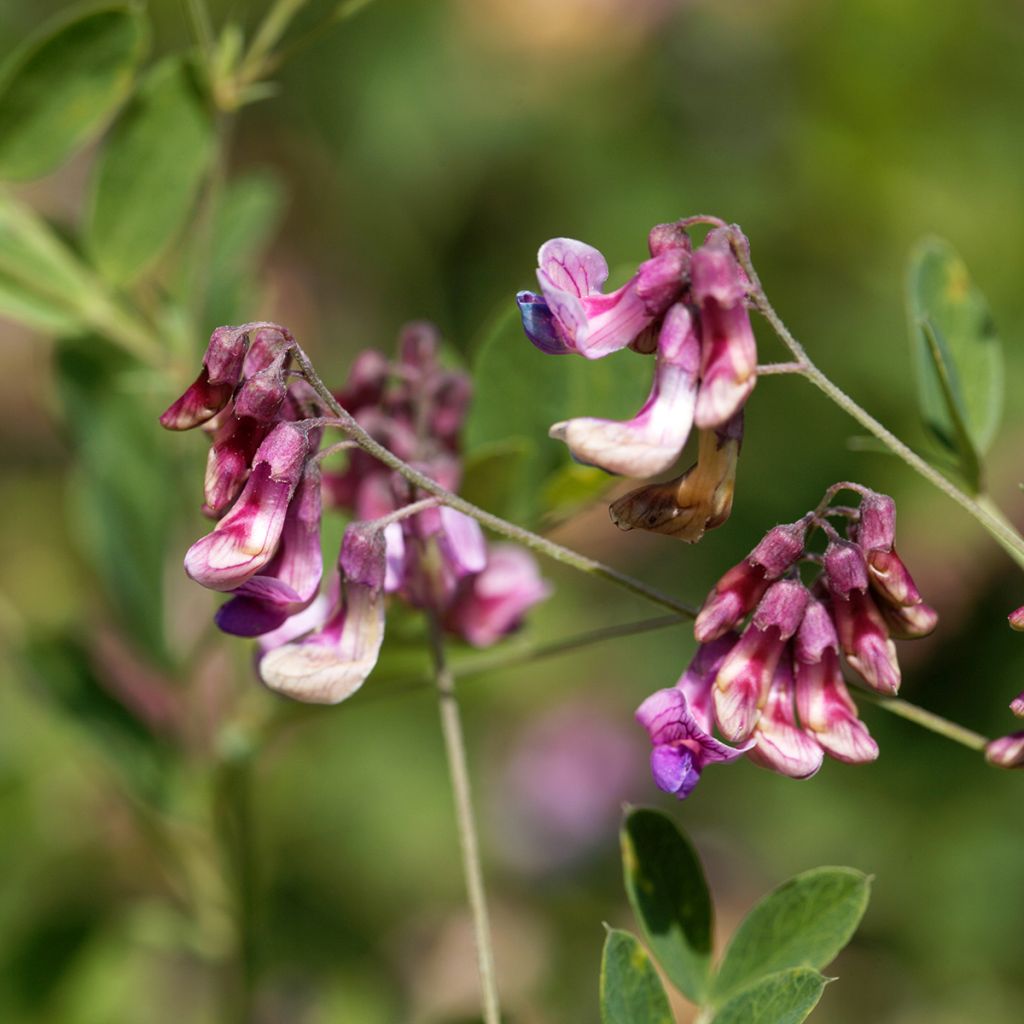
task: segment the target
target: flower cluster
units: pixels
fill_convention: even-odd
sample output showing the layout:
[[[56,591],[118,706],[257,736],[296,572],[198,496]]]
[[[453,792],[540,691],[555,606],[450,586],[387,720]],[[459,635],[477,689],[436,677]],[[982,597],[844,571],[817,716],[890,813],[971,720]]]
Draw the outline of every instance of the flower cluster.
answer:
[[[576,460],[620,475],[645,478],[667,471],[680,456],[694,424],[702,434],[697,464],[675,480],[638,489],[611,507],[613,521],[622,529],[640,528],[665,533],[693,542],[728,518],[742,433],[742,409],[756,382],[757,352],[747,306],[748,281],[734,253],[733,244],[747,245],[738,228],[718,222],[695,251],[683,221],[655,226],[649,234],[650,257],[622,287],[606,295],[601,289],[608,277],[608,265],[599,250],[573,239],[557,238],[546,242],[538,253],[540,293],[525,291],[516,295],[526,334],[536,347],[548,354],[578,354],[593,360],[627,347],[645,354],[656,352],[654,378],[648,400],[632,419],[621,422],[585,416],[552,425],[550,435],[565,442]]]
[[[224,632],[260,639],[259,674],[268,687],[305,702],[338,703],[360,687],[376,663],[384,635],[385,595],[393,592],[415,607],[432,609],[447,630],[478,646],[490,645],[518,626],[527,609],[549,593],[530,555],[515,546],[488,547],[475,520],[422,497],[402,478],[363,451],[341,442],[348,461],[343,472],[322,472],[321,463],[335,449],[320,449],[325,428],[332,425],[320,396],[303,377],[289,370],[297,346],[288,331],[272,323],[217,328],[211,338],[199,377],[161,417],[163,426],[179,431],[202,425],[212,439],[206,474],[204,512],[218,521],[212,531],[193,544],[185,556],[185,572],[203,586],[232,595],[215,616]],[[431,326],[418,324],[404,330],[396,362],[371,349],[358,356],[340,399],[370,434],[449,490],[457,489],[461,473],[457,436],[471,395],[465,375],[444,370],[438,362],[439,339]],[[325,501],[353,515],[341,543],[337,572],[322,595],[321,522]]]
[[[901,679],[894,640],[926,636],[938,624],[935,610],[925,604],[894,546],[895,508],[892,498],[849,483],[831,488],[821,506],[794,523],[773,527],[746,558],[720,578],[695,619],[696,656],[675,687],[655,692],[636,712],[653,743],[652,768],[657,786],[682,798],[690,794],[706,764],[732,761],[744,754],[760,765],[794,778],[808,778],[820,768],[825,754],[850,764],[874,761],[879,751],[858,714],[843,677],[841,657],[865,686],[886,696],[897,693]],[[858,507],[828,507],[840,489],[854,490],[860,497]],[[808,539],[817,532],[827,540],[823,554],[809,550]],[[813,582],[806,586],[799,573],[803,565],[818,572]],[[714,724],[735,747],[718,740],[712,734]],[[842,535],[830,522],[834,518],[847,524]]]
[[[1019,731],[990,741],[985,752],[987,760],[992,764],[1006,768],[1024,768],[1024,731]],[[1007,616],[1012,629],[1024,632],[1024,605]],[[1009,705],[1012,712],[1019,717],[1024,717],[1024,692],[1021,692]]]

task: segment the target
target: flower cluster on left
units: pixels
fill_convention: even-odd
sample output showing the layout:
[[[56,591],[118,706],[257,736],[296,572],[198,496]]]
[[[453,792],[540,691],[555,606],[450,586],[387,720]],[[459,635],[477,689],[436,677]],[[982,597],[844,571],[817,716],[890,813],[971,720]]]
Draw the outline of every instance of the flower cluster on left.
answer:
[[[297,344],[286,328],[262,321],[214,330],[197,380],[161,415],[162,426],[177,431],[201,426],[211,437],[204,489],[203,512],[217,521],[212,531],[193,543],[185,557],[185,572],[202,586],[232,595],[216,614],[217,625],[227,633],[259,639],[259,677],[272,689],[308,703],[336,703],[356,692],[376,665],[384,634],[386,594],[394,593],[414,607],[431,610],[448,631],[477,646],[488,646],[519,626],[525,612],[549,593],[530,554],[512,545],[488,546],[476,521],[419,494],[407,481],[349,443],[321,449],[324,431],[332,425],[321,398],[307,380],[291,369]],[[438,333],[429,325],[414,324],[403,330],[396,361],[373,349],[358,355],[340,399],[368,433],[449,490],[456,490],[461,477],[458,436],[471,394],[466,376],[440,366]],[[322,594],[321,518],[325,505],[354,516],[345,530],[334,576]],[[343,450],[348,462],[342,471],[322,470],[323,459]]]

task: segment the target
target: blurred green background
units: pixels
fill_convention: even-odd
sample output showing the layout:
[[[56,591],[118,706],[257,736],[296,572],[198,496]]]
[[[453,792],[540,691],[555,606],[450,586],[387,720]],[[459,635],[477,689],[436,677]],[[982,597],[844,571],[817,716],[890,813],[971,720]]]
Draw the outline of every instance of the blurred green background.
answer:
[[[156,422],[220,318],[280,320],[294,330],[328,381],[340,382],[359,347],[389,347],[402,321],[431,317],[465,359],[517,289],[531,286],[536,247],[557,234],[596,244],[614,265],[640,261],[652,223],[708,212],[742,224],[771,300],[825,371],[913,446],[928,445],[916,415],[902,295],[906,255],[918,237],[935,231],[956,244],[991,303],[1007,350],[1008,413],[989,463],[990,492],[1022,527],[1024,289],[1023,7],[1018,3],[611,0],[380,0],[311,41],[280,69],[277,94],[241,111],[232,137],[231,176],[246,175],[270,235],[256,252],[257,285],[235,295],[211,265],[212,294],[180,379],[118,378],[132,400],[105,413],[106,384],[62,349],[62,386],[55,384],[53,338],[0,320],[0,577],[0,875],[0,1021],[87,1024],[223,1021],[232,900],[243,899],[256,936],[244,960],[257,978],[257,1020],[290,1024],[436,1022],[473,1019],[475,978],[442,750],[431,694],[396,692],[407,663],[402,622],[389,623],[389,659],[351,703],[290,719],[251,765],[244,757],[245,728],[278,704],[251,676],[247,644],[202,632],[216,601],[182,579],[179,557],[198,532],[204,440],[162,434]],[[616,825],[621,800],[664,806],[697,841],[720,909],[720,941],[758,894],[794,872],[820,864],[850,864],[876,875],[872,906],[813,1019],[824,1024],[1013,1024],[1024,999],[1024,779],[870,706],[863,713],[883,752],[870,768],[828,764],[815,780],[797,784],[744,763],[710,771],[685,804],[662,800],[646,775],[647,741],[630,716],[644,695],[676,681],[694,645],[684,625],[465,683],[464,700],[496,929],[500,981],[510,1019],[528,1024],[596,1020],[601,921],[632,928],[619,877]],[[902,648],[905,696],[993,736],[1015,728],[1006,704],[1024,685],[1024,638],[1009,633],[1004,616],[1024,600],[1021,574],[971,519],[888,455],[857,449],[857,427],[801,379],[768,378],[751,398],[733,518],[694,549],[665,538],[615,532],[601,506],[558,527],[558,538],[694,603],[774,522],[796,519],[836,479],[853,478],[897,497],[900,551],[943,620],[937,635]],[[546,565],[558,595],[532,614],[525,639],[539,641],[652,613],[608,585]],[[82,219],[92,156],[87,150],[54,175],[13,192],[71,232]],[[0,46],[7,53],[62,4],[0,1]],[[181,5],[151,2],[157,55],[190,45]],[[119,707],[124,680],[140,688],[158,739]],[[213,3],[213,22],[255,23],[263,5]],[[308,3],[289,39],[317,23],[331,5]],[[550,365],[510,332],[534,376]],[[785,356],[759,324],[763,362]],[[96,521],[120,524],[97,555]],[[173,817],[174,858],[153,808]],[[563,785],[568,826],[545,799]],[[159,723],[173,720],[188,742],[175,747]],[[90,490],[94,476],[113,480],[114,498]],[[186,682],[166,698],[162,673]],[[224,879],[249,879],[241,896]]]

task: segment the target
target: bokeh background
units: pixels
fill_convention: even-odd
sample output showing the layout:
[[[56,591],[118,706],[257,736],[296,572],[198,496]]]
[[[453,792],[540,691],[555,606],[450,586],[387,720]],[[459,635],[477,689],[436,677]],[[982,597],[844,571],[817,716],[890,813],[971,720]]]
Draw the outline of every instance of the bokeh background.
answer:
[[[389,347],[402,321],[431,317],[466,361],[519,287],[530,287],[537,245],[558,234],[595,243],[614,265],[642,260],[649,226],[697,211],[742,223],[770,297],[821,366],[904,439],[928,446],[916,412],[902,294],[907,251],[933,231],[955,243],[991,302],[1007,353],[1006,420],[989,462],[990,493],[1024,527],[1024,413],[1018,400],[1024,375],[1023,7],[1012,0],[975,4],[734,0],[379,0],[311,42],[280,69],[277,94],[242,111],[232,136],[230,179],[244,178],[258,212],[252,243],[257,283],[237,294],[209,267],[213,288],[192,353],[221,319],[275,319],[291,326],[328,380],[340,382],[359,347]],[[216,601],[181,578],[180,554],[198,532],[203,439],[162,434],[155,419],[185,379],[132,378],[112,417],[92,425],[109,383],[66,365],[58,387],[52,336],[0,320],[0,644],[0,1020],[87,1024],[225,1021],[222,976],[232,970],[232,879],[245,875],[259,1021],[299,1024],[469,1021],[474,1016],[475,978],[444,763],[432,695],[400,685],[419,664],[397,623],[381,670],[349,704],[289,719],[248,759],[246,723],[264,720],[279,702],[254,682],[246,644],[203,630]],[[759,893],[799,870],[821,864],[851,864],[876,876],[870,909],[813,1018],[823,1024],[1013,1024],[1024,1005],[1024,779],[871,706],[862,711],[883,752],[870,768],[828,764],[812,782],[794,783],[744,763],[710,771],[685,804],[663,800],[646,776],[647,741],[630,716],[644,695],[677,679],[694,645],[686,625],[467,680],[463,688],[503,992],[510,1019],[528,1024],[595,1021],[602,921],[634,928],[621,888],[616,829],[622,800],[666,808],[698,843],[718,905],[720,942]],[[975,522],[891,457],[857,443],[858,427],[799,378],[763,379],[750,402],[734,516],[696,547],[613,530],[601,505],[558,526],[557,538],[693,602],[773,524],[798,517],[835,479],[854,478],[897,497],[900,550],[943,622],[933,638],[902,647],[906,697],[993,736],[1015,727],[1005,704],[1024,686],[1024,639],[1009,632],[1004,616],[1024,601],[1023,577]],[[649,607],[607,585],[546,565],[557,596],[532,614],[521,644],[651,615]],[[81,217],[93,153],[84,152],[58,173],[14,193],[71,231]],[[0,49],[8,53],[62,3],[0,0]],[[191,45],[180,5],[151,2],[158,54]],[[262,4],[212,3],[213,19],[254,23]],[[110,507],[90,491],[90,475],[124,484]],[[511,332],[527,374],[542,375],[549,365]],[[309,3],[294,34],[315,23],[330,5]],[[762,360],[785,357],[761,327]]]

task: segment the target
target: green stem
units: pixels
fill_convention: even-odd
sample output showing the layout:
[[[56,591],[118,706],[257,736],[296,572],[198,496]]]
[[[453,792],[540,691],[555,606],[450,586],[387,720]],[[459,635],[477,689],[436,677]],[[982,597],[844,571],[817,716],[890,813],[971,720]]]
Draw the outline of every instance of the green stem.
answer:
[[[988,738],[983,735],[901,698],[885,697],[857,686],[857,695],[893,714],[913,722],[919,726],[975,751],[983,751],[989,742]]]
[[[991,504],[988,499],[973,499],[911,449],[827,377],[812,361],[805,350],[788,329],[767,298],[744,242],[734,237],[734,250],[751,283],[750,296],[754,305],[770,325],[800,366],[800,373],[920,475],[960,506],[982,525],[1015,561],[1024,569],[1024,539]]]
[[[485,894],[478,836],[473,809],[468,764],[460,713],[455,691],[455,678],[445,659],[440,627],[436,615],[430,613],[427,617],[442,730],[447,757],[468,900],[473,921],[482,994],[483,1024],[500,1024],[500,1012],[490,926]]]
[[[338,420],[339,427],[371,455],[394,470],[419,489],[438,498],[446,505],[474,519],[483,526],[538,553],[583,572],[602,578],[684,617],[695,617],[696,609],[626,574],[483,510],[443,487],[425,474],[406,463],[370,436],[340,404],[318,375],[303,350],[296,345],[296,359],[303,374],[327,407]]]

